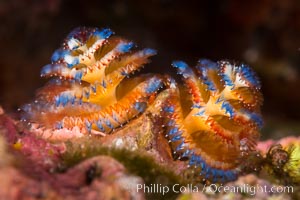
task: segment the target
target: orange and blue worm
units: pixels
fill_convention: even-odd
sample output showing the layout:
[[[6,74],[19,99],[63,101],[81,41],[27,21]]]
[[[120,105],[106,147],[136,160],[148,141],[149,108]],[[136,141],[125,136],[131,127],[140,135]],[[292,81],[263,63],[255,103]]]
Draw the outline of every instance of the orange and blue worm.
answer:
[[[255,142],[259,135],[258,131],[263,124],[259,109],[262,100],[260,92],[260,83],[253,71],[247,66],[243,64],[238,65],[230,63],[227,61],[213,62],[206,59],[201,59],[193,70],[184,61],[174,61],[173,65],[182,78],[190,96],[191,107],[187,108],[188,103],[181,100],[179,91],[174,80],[170,80],[170,94],[162,111],[165,119],[166,133],[165,135],[169,140],[175,158],[182,160],[188,160],[188,165],[196,170],[203,179],[210,180],[214,182],[223,182],[235,180],[239,173],[239,165],[241,161],[241,146],[250,150],[254,148]]]
[[[85,132],[91,132],[92,130],[109,133],[116,128],[121,126],[145,111],[149,103],[148,99],[156,95],[157,91],[163,86],[163,79],[156,75],[129,79],[126,87],[119,89],[121,82],[150,61],[147,58],[156,54],[155,50],[147,48],[142,50],[134,50],[135,46],[132,42],[119,37],[111,37],[113,33],[110,29],[84,28],[81,27],[76,29],[69,34],[65,40],[61,48],[55,51],[51,59],[51,63],[42,68],[41,73],[41,77],[52,77],[48,84],[38,92],[37,97],[35,102],[24,107],[30,121],[55,129],[79,127]]]
[[[125,124],[145,111],[155,98],[160,89],[164,87],[168,92],[167,99],[162,103],[161,114],[164,120],[165,135],[169,142],[174,158],[184,161],[203,178],[215,182],[224,182],[236,179],[239,173],[239,166],[245,158],[243,152],[253,150],[259,135],[259,130],[263,124],[260,110],[262,99],[260,82],[252,69],[248,65],[232,63],[228,61],[213,62],[202,58],[193,69],[186,62],[174,60],[173,65],[183,80],[188,97],[180,90],[175,81],[171,78],[167,80],[160,75],[142,75],[132,78],[128,78],[144,65],[150,62],[149,57],[155,55],[157,51],[147,48],[138,51],[133,42],[114,36],[110,29],[84,28],[80,27],[74,30],[67,36],[62,45],[52,56],[51,63],[42,68],[40,76],[51,78],[50,82],[38,91],[34,102],[23,107],[26,119],[50,129],[57,129],[79,127],[83,133],[111,133],[115,129]]]

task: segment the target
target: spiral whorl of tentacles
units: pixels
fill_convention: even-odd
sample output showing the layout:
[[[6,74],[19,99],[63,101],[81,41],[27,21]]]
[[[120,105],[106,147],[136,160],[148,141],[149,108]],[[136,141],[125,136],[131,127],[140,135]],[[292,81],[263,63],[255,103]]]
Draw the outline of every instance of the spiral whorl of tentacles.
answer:
[[[108,133],[115,128],[120,126],[127,122],[144,111],[149,103],[148,99],[155,94],[158,89],[162,86],[162,80],[159,76],[145,77],[147,76],[132,79],[126,83],[126,87],[119,88],[121,81],[140,68],[145,64],[149,62],[148,58],[157,52],[151,49],[135,50],[130,50],[134,47],[133,43],[118,37],[111,37],[112,31],[108,29],[99,30],[96,28],[77,28],[68,35],[61,48],[55,51],[52,57],[52,63],[45,66],[41,72],[41,76],[46,77],[54,77],[47,85],[38,92],[36,102],[25,106],[24,109],[31,121],[48,127],[57,128],[71,128],[77,126],[81,128],[84,132],[98,131]]]
[[[175,82],[171,80],[170,87],[170,95],[165,104],[163,111],[167,131],[165,136],[169,139],[174,155],[179,159],[188,161],[189,166],[194,167],[204,179],[223,182],[233,180],[236,178],[238,171],[238,165],[241,161],[241,156],[255,147],[255,142],[259,135],[258,131],[262,124],[262,120],[260,114],[260,106],[262,102],[262,97],[260,91],[260,84],[254,73],[248,66],[232,64],[226,61],[221,61],[217,63],[204,59],[199,61],[194,71],[187,64],[181,61],[174,61],[173,65],[182,77],[191,99],[186,99],[184,95],[180,97],[180,90],[176,86]]]
[[[260,110],[262,99],[260,91],[260,83],[253,72],[248,66],[233,64],[226,61],[214,62],[207,60],[200,60],[195,69],[191,69],[187,64],[181,61],[177,61],[172,64],[183,78],[184,86],[189,94],[187,96],[184,89],[180,89],[173,79],[157,75],[139,76],[135,78],[125,78],[149,62],[148,58],[156,53],[153,49],[133,50],[133,43],[118,37],[111,37],[112,33],[109,29],[79,28],[71,32],[67,37],[61,48],[55,51],[52,57],[52,63],[44,67],[41,72],[42,77],[53,77],[47,85],[38,91],[35,102],[24,106],[26,117],[30,122],[38,124],[49,129],[57,129],[79,127],[83,133],[111,133],[114,129],[123,125],[145,111],[149,104],[153,102],[159,89],[165,86],[168,92],[166,101],[162,103],[161,114],[164,120],[165,134],[168,139],[175,158],[186,161],[202,178],[217,182],[231,181],[237,177],[239,164],[244,156],[255,147],[255,143],[259,135],[259,129],[262,125]]]

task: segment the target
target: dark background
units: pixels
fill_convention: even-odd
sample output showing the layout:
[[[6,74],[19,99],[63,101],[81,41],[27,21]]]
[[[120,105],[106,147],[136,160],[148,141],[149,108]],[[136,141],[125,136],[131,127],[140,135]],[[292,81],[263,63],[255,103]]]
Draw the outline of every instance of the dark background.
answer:
[[[34,96],[35,90],[46,82],[39,75],[40,68],[50,62],[50,58],[54,50],[59,47],[66,34],[76,27],[81,26],[109,27],[119,35],[129,38],[141,47],[150,47],[158,50],[158,55],[154,57],[151,66],[146,67],[143,72],[154,72],[175,74],[169,63],[176,59],[183,59],[193,66],[199,58],[208,58],[213,60],[228,59],[236,60],[251,64],[262,80],[264,99],[263,113],[265,117],[266,125],[264,129],[265,135],[271,134],[274,138],[287,134],[300,134],[300,0],[226,0],[213,1],[185,0],[153,0],[145,1],[131,0],[127,1],[115,0],[98,1],[54,0],[0,0],[0,40],[1,44],[0,53],[1,57],[0,62],[0,103],[5,110],[12,113],[21,105],[31,100]]]

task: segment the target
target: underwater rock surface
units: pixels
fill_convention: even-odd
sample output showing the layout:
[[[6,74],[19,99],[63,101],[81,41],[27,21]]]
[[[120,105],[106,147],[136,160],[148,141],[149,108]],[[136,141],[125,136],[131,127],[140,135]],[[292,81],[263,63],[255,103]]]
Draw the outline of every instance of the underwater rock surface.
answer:
[[[137,119],[130,122],[130,126],[126,126],[118,130],[113,134],[106,137],[88,136],[51,142],[32,133],[4,113],[0,115],[0,150],[2,159],[0,165],[0,175],[2,179],[0,186],[0,199],[109,199],[113,198],[118,199],[215,199],[231,198],[236,199],[268,199],[272,197],[279,199],[287,199],[298,198],[299,186],[293,185],[294,193],[269,193],[261,192],[254,195],[247,193],[213,193],[209,188],[202,192],[184,192],[183,194],[171,192],[164,195],[160,194],[137,192],[135,187],[139,184],[151,185],[157,183],[171,187],[175,184],[179,184],[183,186],[193,183],[200,188],[204,188],[197,178],[193,176],[182,162],[173,160],[170,149],[168,145],[162,145],[162,141],[166,141],[162,136],[152,136],[153,132],[159,133],[161,119],[146,112]],[[237,181],[224,184],[224,186],[239,186],[247,184],[251,186],[265,186],[266,188],[284,186],[284,182],[279,178],[277,172],[270,172],[267,166],[256,175],[252,174],[239,177]],[[267,150],[263,150],[262,146],[270,150],[270,141],[258,144],[263,161],[267,156]],[[292,141],[300,141],[295,137],[281,140],[283,148]],[[149,109],[154,109],[162,101],[158,101]],[[164,98],[163,92],[157,99]],[[152,110],[151,113],[156,113]]]

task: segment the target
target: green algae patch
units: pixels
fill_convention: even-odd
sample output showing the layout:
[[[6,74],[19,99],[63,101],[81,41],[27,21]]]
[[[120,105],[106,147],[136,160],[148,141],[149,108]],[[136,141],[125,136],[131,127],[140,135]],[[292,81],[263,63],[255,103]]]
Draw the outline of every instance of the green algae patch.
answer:
[[[151,187],[153,188],[152,192],[148,191],[144,192],[147,199],[174,199],[180,194],[173,191],[172,190],[173,185],[177,184],[182,185],[186,185],[186,181],[182,178],[177,175],[172,171],[165,166],[160,165],[151,157],[145,152],[141,150],[131,151],[126,149],[116,148],[112,148],[100,145],[98,140],[84,139],[78,139],[78,140],[66,143],[67,150],[63,157],[64,164],[61,170],[65,170],[75,165],[84,160],[95,156],[102,155],[110,156],[111,157],[122,163],[129,173],[140,177],[144,180],[145,186]],[[169,192],[168,192],[163,195],[161,191],[158,190],[154,191],[154,187],[162,187],[165,186],[169,188]]]

